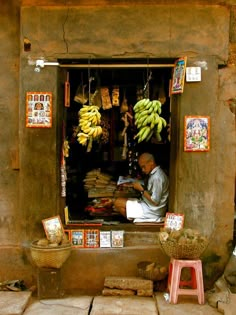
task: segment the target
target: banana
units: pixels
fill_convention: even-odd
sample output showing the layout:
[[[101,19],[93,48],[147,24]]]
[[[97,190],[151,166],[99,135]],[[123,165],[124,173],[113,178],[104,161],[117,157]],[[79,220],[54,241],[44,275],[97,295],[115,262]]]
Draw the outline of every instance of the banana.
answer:
[[[93,116],[92,117],[90,120],[92,124],[97,125],[98,120],[97,122],[97,116],[95,115]]]
[[[161,142],[162,141],[162,137],[161,137],[160,133],[156,132],[155,135],[156,138],[158,142]]]
[[[149,114],[156,112],[154,111],[154,107],[152,105],[148,110]]]
[[[93,130],[92,137],[95,138],[96,138],[97,134],[97,130],[98,132],[97,127],[94,127]]]
[[[84,133],[88,134],[90,132],[91,128],[92,127],[86,127],[82,126],[81,129]]]
[[[155,125],[158,124],[160,117],[158,113],[155,113],[154,119]]]
[[[152,107],[153,103],[153,101],[149,101],[145,107],[146,110],[148,110]]]
[[[89,136],[93,136],[96,130],[96,128],[92,127],[91,127],[89,132],[86,134]]]
[[[149,116],[145,115],[142,115],[142,117],[141,115],[137,121],[137,124],[141,124],[141,126],[144,122]]]
[[[153,110],[159,114],[160,116],[161,110],[161,105],[160,101],[156,100],[154,100],[153,103]]]
[[[168,125],[167,124],[166,120],[162,117],[160,116],[161,121],[162,119],[162,124],[164,128]]]
[[[149,134],[146,138],[145,141],[147,142],[152,138],[154,131],[155,130],[151,130]]]
[[[140,106],[143,105],[146,99],[142,99],[140,100],[135,104],[133,108],[134,112],[137,112]]]
[[[157,127],[157,132],[160,133],[161,132],[163,127],[161,118],[158,122]]]
[[[148,110],[145,110],[145,109],[140,113],[140,117],[144,116],[149,114]]]
[[[141,137],[142,135],[145,131],[147,127],[142,127],[139,131],[134,137],[134,139]]]
[[[90,107],[86,105],[84,105],[79,111],[79,113],[84,113],[90,110]]]
[[[156,118],[155,114],[157,113],[153,113],[153,117],[150,124],[150,128],[153,129],[156,125]]]
[[[141,142],[145,140],[148,136],[151,131],[151,128],[149,126],[147,126],[143,128],[146,128],[142,135],[140,136],[139,137],[138,142]]]
[[[83,137],[88,138],[88,135],[86,133],[80,132],[77,134],[77,137]]]
[[[97,136],[98,136],[102,134],[103,130],[101,126],[97,126],[97,131],[98,129]]]
[[[147,126],[149,124],[150,116],[148,115],[143,117],[145,117],[145,119],[142,124],[142,126]]]
[[[91,126],[91,122],[87,120],[82,120],[84,121],[80,121],[79,124],[80,127],[90,127]]]

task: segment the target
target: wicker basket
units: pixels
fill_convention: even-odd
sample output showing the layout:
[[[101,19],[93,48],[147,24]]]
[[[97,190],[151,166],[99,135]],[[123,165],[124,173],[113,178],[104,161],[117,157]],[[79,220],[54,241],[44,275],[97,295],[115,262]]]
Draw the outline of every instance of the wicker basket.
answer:
[[[154,268],[150,270],[146,270],[147,266],[153,263],[154,262],[148,261],[142,261],[137,264],[138,271],[138,275],[145,279],[151,280],[154,281],[159,281],[165,279],[168,273],[168,269],[167,268],[163,268],[163,271],[161,271],[163,266],[162,266],[155,264]]]
[[[36,245],[38,241],[34,241],[31,245],[31,256],[33,261],[37,267],[42,268],[54,268],[59,269],[68,258],[71,252],[71,245],[70,243],[57,246],[58,247],[40,246]]]
[[[166,254],[168,256],[172,258],[181,259],[198,259],[202,254],[206,248],[208,243],[207,241],[203,241],[190,244],[178,244],[178,242],[174,242],[173,240],[165,240],[167,241],[160,240],[160,241],[162,248]]]

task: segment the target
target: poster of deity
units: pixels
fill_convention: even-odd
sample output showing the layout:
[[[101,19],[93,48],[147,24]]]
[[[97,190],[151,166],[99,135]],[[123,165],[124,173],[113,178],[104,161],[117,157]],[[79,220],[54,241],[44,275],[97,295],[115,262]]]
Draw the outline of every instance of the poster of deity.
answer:
[[[183,57],[176,60],[175,65],[173,69],[172,81],[170,94],[178,94],[183,93],[185,80],[185,76],[187,60],[187,57]]]
[[[210,147],[210,117],[208,116],[185,116],[184,121],[184,151],[209,151]]]
[[[26,127],[37,128],[48,128],[52,127],[52,93],[50,92],[27,92],[26,95]]]

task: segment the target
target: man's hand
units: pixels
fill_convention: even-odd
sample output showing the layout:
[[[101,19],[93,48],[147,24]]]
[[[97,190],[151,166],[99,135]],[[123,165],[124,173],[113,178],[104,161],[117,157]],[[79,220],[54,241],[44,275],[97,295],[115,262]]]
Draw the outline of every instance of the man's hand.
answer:
[[[134,182],[133,183],[133,188],[138,191],[141,192],[144,190],[144,189],[140,182],[138,181]]]

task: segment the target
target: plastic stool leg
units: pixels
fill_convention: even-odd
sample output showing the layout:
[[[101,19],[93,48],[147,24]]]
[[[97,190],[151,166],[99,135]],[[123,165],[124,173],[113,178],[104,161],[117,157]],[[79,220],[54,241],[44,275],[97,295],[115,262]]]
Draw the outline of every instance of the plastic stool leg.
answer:
[[[172,265],[173,263],[172,270],[171,282],[170,289],[170,303],[176,304],[178,300],[178,292],[181,275],[181,268],[176,260],[173,260]]]

